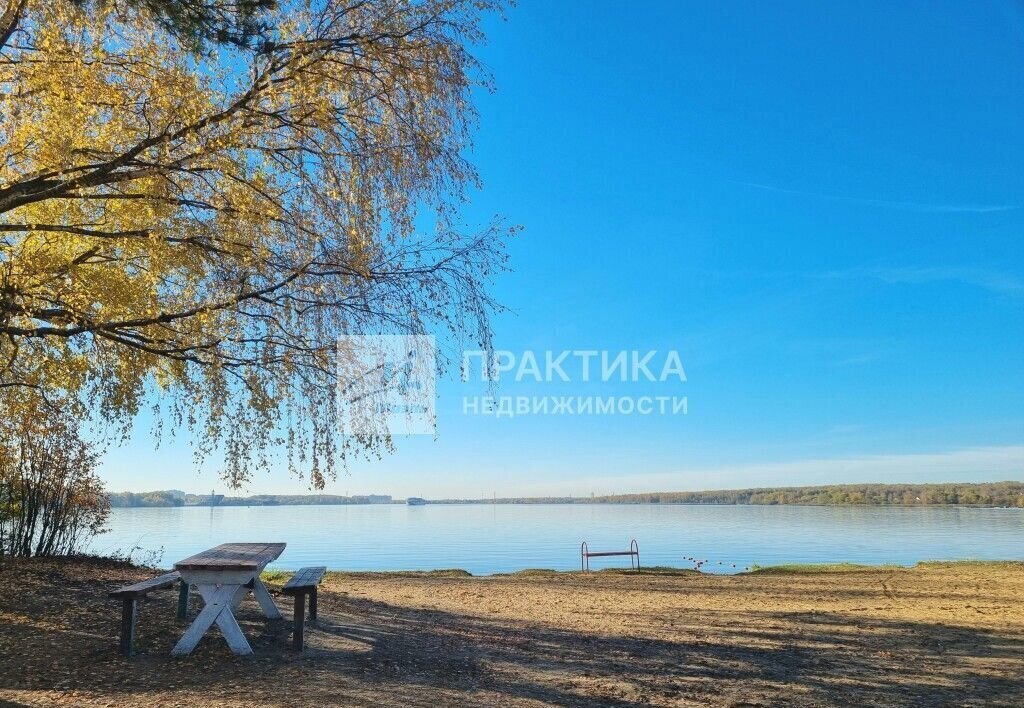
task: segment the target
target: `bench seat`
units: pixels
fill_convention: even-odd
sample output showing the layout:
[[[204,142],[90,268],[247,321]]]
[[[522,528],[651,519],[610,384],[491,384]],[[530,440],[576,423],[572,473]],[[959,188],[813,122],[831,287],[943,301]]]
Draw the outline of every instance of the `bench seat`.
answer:
[[[303,647],[303,642],[305,611],[305,597],[309,595],[309,619],[314,622],[317,618],[317,587],[326,573],[326,567],[318,566],[316,567],[304,567],[295,572],[282,589],[282,594],[294,597],[294,608],[293,647],[297,650],[301,651]]]
[[[177,616],[179,620],[185,619],[187,612],[189,585],[182,580],[179,571],[173,571],[153,578],[118,588],[109,592],[108,597],[122,600],[122,610],[119,645],[120,653],[127,657],[132,656],[134,640],[138,600],[146,597],[150,592],[171,587],[176,583],[180,583]]]
[[[172,571],[163,575],[113,590],[108,595],[113,598],[139,598],[144,597],[150,592],[156,590],[170,587],[180,581],[181,577],[179,571]]]
[[[282,589],[282,593],[289,596],[308,593],[310,589],[316,588],[326,573],[326,567],[305,567],[294,573]]]

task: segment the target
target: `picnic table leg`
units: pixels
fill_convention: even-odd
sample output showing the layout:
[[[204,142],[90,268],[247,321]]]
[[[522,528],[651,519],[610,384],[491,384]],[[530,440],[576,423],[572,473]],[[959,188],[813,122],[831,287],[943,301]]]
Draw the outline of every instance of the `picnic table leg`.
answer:
[[[133,653],[133,646],[135,633],[137,602],[136,598],[123,598],[119,650],[122,656],[131,657]]]
[[[237,611],[243,601],[247,595],[253,588],[253,582],[252,580],[240,586],[233,597],[231,607],[233,612]]]
[[[183,580],[180,582],[177,612],[177,620],[184,621],[187,617],[188,603],[190,584]]]
[[[252,591],[254,596],[260,605],[263,612],[267,618],[276,620],[284,618],[270,595],[265,586],[257,576],[253,582]]]
[[[232,611],[237,611],[249,591],[248,587],[244,585],[238,587],[233,596],[231,602],[231,607]]]
[[[231,606],[239,586],[235,585],[224,585],[220,587],[213,585],[199,585],[198,589],[206,604],[172,651],[173,655],[179,656],[191,653],[211,626],[216,623],[233,653],[245,655],[252,654],[252,650],[231,611]]]
[[[231,604],[225,606],[216,617],[215,621],[229,647],[234,654],[244,655],[253,654],[252,650],[233,614],[238,605],[248,592],[250,588],[248,583],[235,588],[228,586],[222,588],[227,591],[226,597],[231,598]],[[217,586],[213,586],[208,592],[212,596]],[[202,593],[202,586],[199,587]]]
[[[293,621],[294,625],[293,632],[293,648],[298,651],[302,651],[303,647],[304,620],[305,610],[305,593],[299,593],[294,596],[294,602]]]
[[[234,654],[241,655],[248,655],[253,653],[251,648],[230,608],[226,608],[216,617],[216,622],[222,634]]]

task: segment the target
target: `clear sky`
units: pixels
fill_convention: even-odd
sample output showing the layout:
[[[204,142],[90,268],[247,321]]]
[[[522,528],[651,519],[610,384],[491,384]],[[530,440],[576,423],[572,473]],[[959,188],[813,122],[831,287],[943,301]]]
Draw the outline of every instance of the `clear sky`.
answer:
[[[480,124],[472,157],[485,183],[464,211],[467,222],[481,224],[497,213],[525,227],[510,249],[514,271],[497,280],[495,294],[512,310],[496,321],[496,346],[510,350],[679,350],[688,381],[628,392],[687,396],[686,416],[543,415],[502,418],[464,413],[463,396],[483,392],[450,376],[439,385],[437,437],[399,438],[397,453],[377,463],[356,465],[327,491],[430,496],[576,494],[788,484],[1024,478],[1024,6],[1009,0],[978,3],[663,2],[571,4],[524,0],[502,20],[488,21],[490,42],[477,53],[494,74],[499,91],[479,96]],[[131,442],[107,455],[103,473],[112,489],[223,489],[212,470],[198,471],[181,441],[154,451],[144,418]],[[613,395],[627,386],[580,382],[500,384],[499,395]],[[306,485],[282,472],[256,479],[248,492],[303,492]]]

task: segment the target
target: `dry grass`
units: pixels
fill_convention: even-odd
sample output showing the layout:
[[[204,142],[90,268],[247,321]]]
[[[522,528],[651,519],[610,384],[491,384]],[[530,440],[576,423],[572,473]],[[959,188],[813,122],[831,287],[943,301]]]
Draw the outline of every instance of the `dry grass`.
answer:
[[[926,564],[913,569],[867,569],[710,576],[691,572],[563,574],[536,572],[476,579],[458,574],[333,574],[321,588],[320,623],[307,629],[307,651],[301,655],[288,650],[288,624],[263,622],[251,601],[242,606],[241,621],[257,656],[234,658],[216,635],[207,637],[193,656],[174,660],[167,654],[184,627],[174,621],[175,592],[164,590],[141,607],[137,657],[129,661],[116,655],[118,606],[104,597],[108,587],[150,572],[118,564],[76,561],[8,564],[2,574],[5,586],[0,605],[0,704],[99,706],[401,706],[874,705],[1019,705],[1024,692],[1024,564]]]

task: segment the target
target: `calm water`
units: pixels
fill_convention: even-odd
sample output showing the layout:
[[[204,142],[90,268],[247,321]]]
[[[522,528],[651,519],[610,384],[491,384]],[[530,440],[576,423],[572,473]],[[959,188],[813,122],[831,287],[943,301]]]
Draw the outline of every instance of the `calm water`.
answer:
[[[228,541],[285,541],[288,549],[272,567],[291,569],[311,564],[351,570],[463,568],[477,575],[529,568],[579,569],[580,542],[586,540],[591,550],[623,550],[636,537],[642,564],[687,567],[686,556],[708,559],[711,572],[734,572],[750,565],[846,561],[871,564],[894,563],[908,565],[928,559],[1024,559],[1024,510],[951,508],[866,508],[646,505],[431,505],[416,508],[399,505],[196,508],[113,509],[110,532],[94,541],[93,550],[103,554],[140,547],[146,551],[161,551],[164,566],[195,552]],[[628,558],[592,559],[591,568],[628,564]]]

